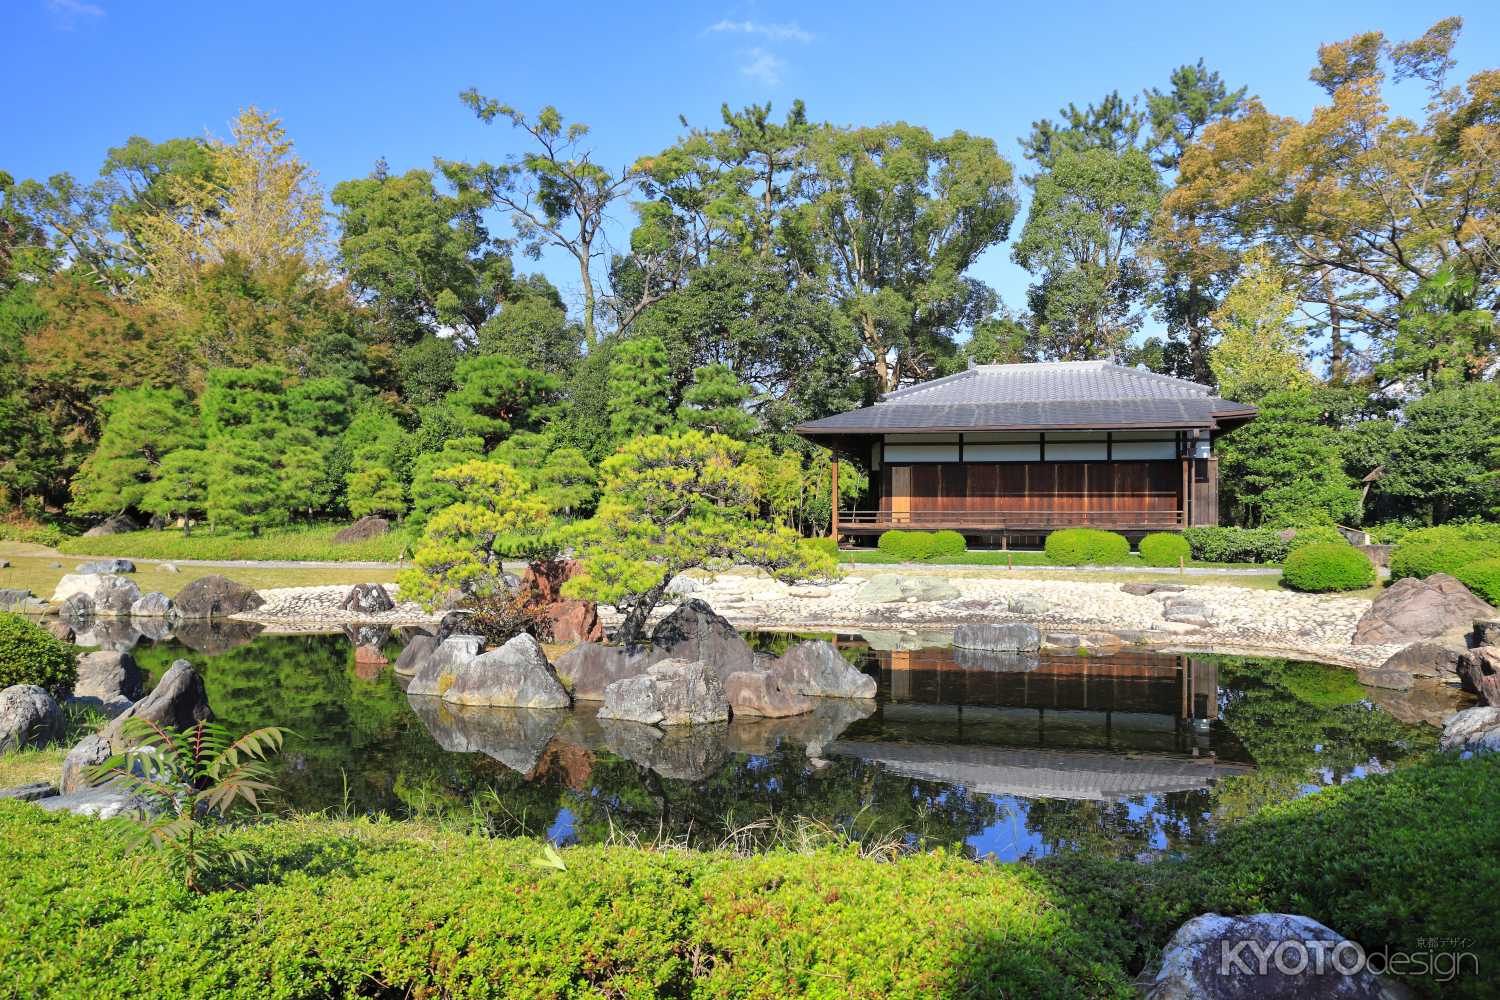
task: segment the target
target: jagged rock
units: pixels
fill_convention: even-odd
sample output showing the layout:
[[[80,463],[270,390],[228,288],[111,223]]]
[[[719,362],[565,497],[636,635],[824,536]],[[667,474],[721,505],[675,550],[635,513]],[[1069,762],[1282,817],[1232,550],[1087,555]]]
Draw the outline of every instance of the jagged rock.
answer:
[[[143,530],[141,526],[127,515],[119,514],[108,517],[97,525],[85,531],[83,537],[101,537]]]
[[[395,603],[382,585],[371,583],[361,583],[353,586],[340,604],[340,609],[358,614],[379,614],[394,610]]]
[[[1444,720],[1443,731],[1440,741],[1440,749],[1447,751],[1472,752],[1500,752],[1500,706],[1483,706],[1468,709],[1456,713]]]
[[[451,635],[446,638],[424,658],[407,687],[407,694],[441,697],[452,683],[460,667],[478,656],[483,646],[482,637],[475,635]]]
[[[173,663],[150,693],[114,719],[102,734],[117,751],[128,719],[143,719],[169,729],[187,729],[202,721],[211,721],[214,716],[208,703],[202,678],[187,660],[178,660]]]
[[[171,599],[159,592],[148,592],[133,603],[130,608],[130,617],[135,618],[166,618],[174,614],[174,605]]]
[[[565,583],[580,572],[581,566],[575,559],[554,559],[530,563],[511,586],[521,594],[525,600],[535,606],[551,605],[564,600],[561,589]]]
[[[1500,706],[1500,646],[1482,646],[1465,652],[1460,659],[1458,671],[1463,689],[1480,697],[1482,703],[1493,706]]]
[[[687,599],[658,623],[652,633],[651,646],[665,653],[665,657],[705,663],[716,671],[721,685],[731,672],[756,668],[756,655],[736,629],[706,603],[697,599]]]
[[[372,539],[387,534],[390,528],[390,523],[387,519],[375,516],[364,516],[334,534],[333,541],[337,544],[347,544]]]
[[[810,698],[784,689],[773,677],[769,671],[736,671],[725,680],[725,695],[735,716],[754,716],[776,718],[795,716],[812,711],[814,703]]]
[[[939,577],[923,576],[906,577],[884,574],[869,580],[854,596],[854,602],[866,604],[939,602],[959,599],[962,595],[958,588],[948,581]]]
[[[1211,913],[1193,918],[1179,928],[1162,954],[1161,967],[1146,1000],[1278,1000],[1295,997],[1301,1000],[1396,1000],[1401,994],[1390,990],[1383,979],[1361,968],[1357,973],[1346,975],[1340,970],[1351,966],[1360,953],[1345,938],[1311,918],[1291,914],[1265,913],[1232,917]],[[1289,953],[1282,942],[1297,943]]]
[[[1048,614],[1057,608],[1056,603],[1039,594],[1027,593],[1013,596],[1007,602],[1007,610],[1012,614],[1032,616]]]
[[[60,782],[60,790],[64,795],[88,786],[88,773],[90,769],[106,761],[112,754],[111,742],[102,735],[94,734],[85,737],[69,751],[64,760]]]
[[[1381,665],[1382,669],[1403,671],[1413,676],[1440,678],[1452,678],[1457,676],[1460,658],[1464,650],[1447,644],[1430,642],[1417,642],[1409,645],[1388,657]]]
[[[40,746],[62,736],[64,722],[62,712],[57,703],[46,690],[36,685],[18,684],[0,690],[0,754],[10,753],[30,746]]]
[[[666,717],[657,700],[655,682],[645,673],[612,682],[604,691],[604,704],[598,712],[598,718],[635,722],[654,727]]]
[[[402,676],[411,676],[416,674],[426,659],[440,644],[436,637],[425,635],[416,635],[409,640],[395,662],[394,672]]]
[[[794,693],[815,697],[874,698],[876,694],[876,681],[851,666],[831,643],[824,640],[812,640],[795,644],[771,664],[770,671],[775,682],[783,689]]]
[[[964,624],[957,627],[953,634],[953,646],[961,648],[997,652],[1034,652],[1040,648],[1041,634],[1037,628],[1027,624],[1012,623],[1008,624]]]
[[[124,574],[133,573],[137,570],[132,560],[116,558],[90,561],[79,564],[76,568],[76,574]]]
[[[665,726],[696,725],[729,720],[729,707],[724,688],[716,670],[703,662],[669,659],[651,666],[644,675],[614,682],[605,689],[603,706],[598,713],[599,719],[613,719]]]
[[[557,673],[566,682],[576,700],[603,701],[606,687],[618,680],[643,675],[650,666],[670,657],[666,651],[649,647],[626,647],[607,646],[593,642],[583,642],[562,655],[554,665]]]
[[[1474,622],[1471,644],[1476,647],[1487,646],[1500,646],[1500,618],[1480,619]]]
[[[79,655],[77,662],[77,678],[73,691],[72,701],[99,708],[112,717],[124,711],[141,696],[145,675],[129,652],[103,650]]]
[[[27,589],[0,588],[0,612],[37,615],[45,613],[49,608],[48,604],[39,600]]]
[[[1436,573],[1424,579],[1404,578],[1390,585],[1373,601],[1370,608],[1357,623],[1352,641],[1355,645],[1404,643],[1441,637],[1460,639],[1471,631],[1475,621],[1493,616],[1493,609],[1452,576]]]
[[[446,751],[463,753],[480,752],[525,775],[530,775],[569,714],[561,711],[517,708],[481,707],[455,704],[432,697],[408,695],[408,699],[416,714],[439,746]]]
[[[211,575],[194,580],[181,590],[175,598],[175,605],[179,616],[188,619],[208,619],[226,617],[260,608],[265,602],[263,598],[253,589],[220,575]]]
[[[569,642],[602,641],[605,635],[603,625],[599,619],[595,602],[583,600],[562,600],[548,605],[544,613],[550,622],[553,641],[560,643]]]
[[[462,705],[543,709],[568,708],[570,699],[537,641],[532,636],[523,633],[511,639],[498,649],[460,663],[453,672],[452,681],[440,694],[444,701]]]

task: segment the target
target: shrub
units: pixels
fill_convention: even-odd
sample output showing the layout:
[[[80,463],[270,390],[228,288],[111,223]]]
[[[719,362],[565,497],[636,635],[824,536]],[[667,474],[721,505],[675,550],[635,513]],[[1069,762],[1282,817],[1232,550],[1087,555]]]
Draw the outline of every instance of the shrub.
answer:
[[[1287,542],[1287,551],[1288,555],[1302,548],[1315,544],[1338,545],[1345,545],[1349,544],[1347,539],[1337,528],[1330,526],[1295,527],[1295,533],[1291,540]]]
[[[922,561],[929,558],[933,550],[933,537],[929,532],[916,531],[890,530],[881,534],[877,542],[877,547],[889,556],[902,561]]]
[[[41,687],[60,700],[71,694],[76,678],[76,655],[72,647],[62,642],[38,625],[19,615],[0,612],[0,689],[19,684],[29,684]]]
[[[1461,567],[1455,575],[1464,585],[1492,605],[1500,606],[1500,558],[1480,559]]]
[[[968,549],[963,536],[956,531],[946,530],[941,530],[932,534],[931,552],[928,558],[932,561],[941,561],[945,559],[964,555]]]
[[[1061,565],[1081,565],[1085,564],[1118,565],[1127,562],[1130,552],[1130,545],[1125,537],[1113,532],[1087,528],[1071,528],[1052,532],[1046,539],[1045,550],[1049,562]]]
[[[1288,544],[1275,529],[1267,528],[1249,529],[1233,527],[1206,526],[1185,528],[1183,536],[1191,547],[1193,558],[1200,561],[1226,563],[1279,563],[1286,557]]]
[[[1349,545],[1315,544],[1303,547],[1288,556],[1283,566],[1282,582],[1294,590],[1314,592],[1343,591],[1361,589],[1373,585],[1376,578],[1375,567],[1367,555]]]
[[[1191,548],[1188,542],[1177,533],[1152,533],[1141,539],[1138,548],[1143,561],[1149,566],[1162,567],[1179,566],[1179,560],[1185,561],[1191,558]]]
[[[1466,525],[1462,526],[1441,526],[1413,531],[1405,537],[1392,553],[1390,567],[1392,581],[1409,577],[1424,578],[1438,572],[1454,575],[1465,565],[1482,560],[1500,558],[1500,525]]]
[[[837,559],[840,555],[840,551],[837,538],[829,537],[804,538],[801,544],[813,552],[822,554]]]

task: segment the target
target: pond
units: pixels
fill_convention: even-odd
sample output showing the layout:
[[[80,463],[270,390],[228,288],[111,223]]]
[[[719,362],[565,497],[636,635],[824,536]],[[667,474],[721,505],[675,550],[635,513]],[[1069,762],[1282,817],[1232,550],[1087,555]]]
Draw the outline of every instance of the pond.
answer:
[[[384,632],[363,636],[364,653],[346,635],[266,636],[254,626],[227,625],[157,641],[131,635],[137,660],[155,677],[178,657],[189,658],[205,677],[210,703],[231,732],[274,724],[295,732],[277,766],[282,808],[442,819],[501,835],[539,835],[564,844],[622,838],[713,847],[731,839],[750,847],[770,841],[800,818],[868,840],[947,845],[1006,860],[1071,847],[1119,857],[1179,849],[1211,837],[1215,828],[1275,803],[1390,767],[1436,744],[1436,728],[1400,722],[1375,704],[1347,669],[1284,660],[1147,653],[1050,657],[1028,672],[998,672],[950,650],[891,635],[831,636],[849,661],[878,680],[874,704],[825,699],[813,715],[781,720],[744,720],[668,734],[633,724],[602,722],[587,703],[571,712],[462,709],[408,696],[370,642],[392,661],[401,647]],[[758,632],[751,642],[773,653],[801,636]],[[104,634],[78,637],[87,644],[119,645]]]

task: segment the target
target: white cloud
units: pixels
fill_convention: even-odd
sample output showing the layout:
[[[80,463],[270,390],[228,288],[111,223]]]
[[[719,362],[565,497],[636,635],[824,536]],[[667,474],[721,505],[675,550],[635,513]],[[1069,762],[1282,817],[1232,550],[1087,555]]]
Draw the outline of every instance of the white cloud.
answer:
[[[724,19],[706,28],[707,33],[735,33],[762,37],[772,41],[808,44],[814,40],[813,34],[801,28],[796,22],[786,23],[766,23],[747,20],[739,21]]]
[[[745,60],[739,68],[742,74],[767,86],[775,86],[781,82],[781,71],[785,68],[786,62],[772,53],[757,47],[749,50],[745,55]]]
[[[80,0],[46,0],[45,7],[52,15],[57,26],[63,30],[71,30],[80,20],[105,17],[106,12],[102,6]]]

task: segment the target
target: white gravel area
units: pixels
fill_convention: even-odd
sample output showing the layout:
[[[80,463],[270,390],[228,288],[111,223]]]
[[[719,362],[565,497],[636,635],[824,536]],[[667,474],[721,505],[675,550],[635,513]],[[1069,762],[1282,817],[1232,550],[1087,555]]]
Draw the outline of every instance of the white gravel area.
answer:
[[[428,613],[416,601],[400,601],[398,585],[382,584],[397,606],[393,610],[379,613],[346,612],[340,606],[351,590],[351,585],[336,585],[263,589],[258,591],[266,603],[260,608],[233,617],[269,624],[320,623],[340,625],[349,623],[416,624],[439,621],[441,614]]]

